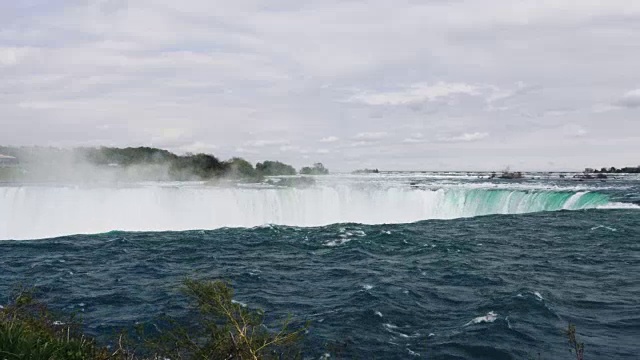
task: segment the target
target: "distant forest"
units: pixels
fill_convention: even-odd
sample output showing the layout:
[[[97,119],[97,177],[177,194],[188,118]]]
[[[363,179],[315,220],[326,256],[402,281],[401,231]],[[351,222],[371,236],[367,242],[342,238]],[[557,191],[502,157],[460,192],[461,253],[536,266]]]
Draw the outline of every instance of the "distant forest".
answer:
[[[604,167],[599,170],[597,169],[586,169],[586,171],[584,172],[591,173],[640,173],[640,166],[636,167],[629,167],[617,168],[613,167],[607,168]]]
[[[178,155],[163,149],[147,147],[140,147],[116,148],[110,147],[63,149],[44,147],[0,147],[0,154],[15,157],[20,168],[28,169],[33,168],[47,168],[51,171],[68,168],[77,170],[79,166],[90,165],[96,166],[102,169],[115,171],[120,170],[124,171],[136,169],[140,177],[152,180],[162,171],[164,178],[174,180],[207,180],[221,178],[228,178],[252,181],[257,181],[267,176],[297,175],[296,169],[290,165],[277,161],[269,161],[259,162],[255,166],[246,160],[238,157],[223,161],[213,155],[205,153]],[[310,174],[315,175],[328,174],[328,170],[320,163],[316,163],[313,167],[306,167],[302,169],[301,174]]]

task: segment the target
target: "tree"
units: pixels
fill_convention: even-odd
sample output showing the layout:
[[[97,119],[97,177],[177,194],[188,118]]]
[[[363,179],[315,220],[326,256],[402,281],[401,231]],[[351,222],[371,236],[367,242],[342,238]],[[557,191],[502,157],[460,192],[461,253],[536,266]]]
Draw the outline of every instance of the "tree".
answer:
[[[246,160],[238,157],[235,157],[231,159],[224,162],[225,168],[226,166],[225,175],[230,176],[234,178],[241,178],[245,179],[258,177],[258,175],[252,164]]]
[[[316,163],[311,167],[303,167],[300,171],[301,174],[308,175],[325,175],[329,174],[329,170],[327,168],[326,169],[322,163]]]
[[[182,359],[245,359],[249,360],[295,358],[298,351],[296,347],[309,324],[292,329],[290,318],[286,319],[278,331],[270,331],[264,324],[265,313],[259,309],[251,309],[233,300],[234,292],[229,283],[222,281],[208,281],[186,280],[184,290],[192,300],[199,314],[198,325],[195,329],[185,329],[177,325],[167,331],[159,338],[148,342],[149,345],[158,345],[153,353],[162,354],[161,358]]]
[[[202,153],[190,156],[180,156],[171,161],[169,170],[171,175],[175,178],[180,180],[185,179],[197,178],[202,179],[209,179],[223,174],[226,169],[225,165],[212,155]]]
[[[261,175],[266,176],[294,175],[296,175],[296,170],[291,166],[278,161],[265,161],[262,163],[256,163],[256,169]]]

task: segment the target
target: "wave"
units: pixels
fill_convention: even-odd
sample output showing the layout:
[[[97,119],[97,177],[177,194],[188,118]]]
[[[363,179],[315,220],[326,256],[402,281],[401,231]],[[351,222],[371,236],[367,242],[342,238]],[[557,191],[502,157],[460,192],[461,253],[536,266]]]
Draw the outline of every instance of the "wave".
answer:
[[[335,223],[361,223],[365,224],[406,223],[429,219],[448,219],[495,214],[517,214],[543,211],[572,210],[617,206],[609,202],[608,196],[597,192],[533,191],[495,189],[454,188],[432,189],[390,188],[359,188],[346,186],[319,186],[308,188],[226,188],[201,186],[183,187],[168,187],[154,186],[119,188],[42,187],[28,186],[0,187],[0,239],[32,239],[84,233],[101,233],[114,230],[133,231],[154,231],[208,229],[227,227],[251,227],[269,224],[297,226],[320,226]]]

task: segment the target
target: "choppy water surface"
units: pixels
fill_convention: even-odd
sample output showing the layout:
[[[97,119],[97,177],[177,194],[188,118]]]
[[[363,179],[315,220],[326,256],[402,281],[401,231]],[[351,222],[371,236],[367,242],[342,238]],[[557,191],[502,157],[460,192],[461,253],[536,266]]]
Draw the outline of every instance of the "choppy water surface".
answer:
[[[48,226],[55,235],[70,234],[59,238],[22,241],[0,241],[0,301],[4,301],[11,286],[19,283],[34,284],[45,300],[59,309],[82,312],[88,331],[105,339],[116,329],[151,320],[162,313],[184,316],[186,307],[178,288],[185,277],[230,279],[237,290],[237,301],[265,309],[271,321],[291,314],[312,324],[305,341],[305,356],[316,359],[326,353],[343,358],[451,358],[520,359],[541,354],[541,359],[571,358],[562,332],[569,322],[576,323],[589,359],[635,359],[640,350],[640,226],[638,179],[628,177],[593,183],[542,179],[519,182],[491,181],[464,174],[390,174],[326,178],[310,189],[241,188],[216,189],[180,184],[114,188],[61,187],[8,185],[0,188],[0,232],[4,238],[29,239],[46,235]],[[103,231],[100,226],[112,226],[111,230],[185,230],[165,232],[110,232],[80,236],[71,233]],[[262,221],[286,224],[269,226],[225,228],[235,220],[253,226]],[[137,202],[138,218],[121,217],[118,213],[128,213]],[[233,208],[222,221],[217,215],[223,207]],[[34,221],[31,229],[26,218],[31,211]],[[123,190],[129,195],[112,200]],[[198,221],[189,222],[185,211]],[[93,220],[94,215],[112,220]],[[81,224],[71,227],[74,218]]]

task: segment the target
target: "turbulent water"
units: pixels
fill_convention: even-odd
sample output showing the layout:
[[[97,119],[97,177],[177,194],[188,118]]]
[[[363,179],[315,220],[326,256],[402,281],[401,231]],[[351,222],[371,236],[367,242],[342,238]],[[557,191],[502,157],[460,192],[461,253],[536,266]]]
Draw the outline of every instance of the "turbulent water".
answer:
[[[308,227],[350,222],[365,224],[406,223],[429,219],[449,219],[494,214],[514,214],[544,211],[585,209],[606,206],[616,207],[607,194],[573,186],[553,186],[539,187],[537,183],[519,185],[479,182],[466,182],[454,184],[420,177],[407,181],[401,177],[386,176],[381,178],[343,177],[326,180],[316,186],[305,188],[279,187],[214,187],[201,184],[160,183],[129,185],[121,187],[35,186],[0,186],[0,239],[24,239],[43,238],[73,234],[101,233],[113,230],[140,231],[157,231],[250,227],[271,224]]]
[[[162,313],[185,315],[185,303],[177,288],[186,276],[230,279],[237,290],[237,301],[265,309],[271,321],[292,314],[296,319],[312,321],[304,345],[306,357],[381,358],[505,359],[518,358],[571,358],[562,332],[569,322],[576,323],[589,359],[637,359],[640,326],[640,178],[622,177],[601,182],[580,182],[532,173],[526,181],[489,180],[458,173],[400,173],[375,175],[323,177],[313,187],[301,188],[267,186],[217,187],[191,183],[147,183],[115,187],[6,184],[0,187],[0,284],[0,302],[5,301],[10,288],[17,284],[33,284],[47,302],[62,310],[82,312],[88,331],[104,340],[119,328],[150,321]]]

